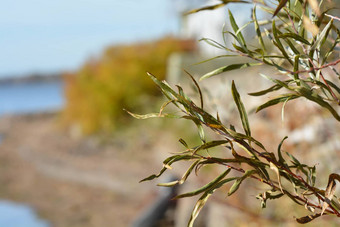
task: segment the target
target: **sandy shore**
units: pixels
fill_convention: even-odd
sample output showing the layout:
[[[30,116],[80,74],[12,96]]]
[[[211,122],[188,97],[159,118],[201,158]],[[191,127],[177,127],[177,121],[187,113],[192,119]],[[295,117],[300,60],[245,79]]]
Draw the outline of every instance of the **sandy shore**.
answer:
[[[134,139],[134,144],[123,142],[122,138],[114,138],[109,142],[103,143],[95,138],[80,139],[73,138],[64,130],[58,127],[58,116],[54,114],[38,114],[34,115],[1,117],[0,122],[0,132],[2,139],[0,146],[0,199],[7,199],[31,205],[36,209],[41,217],[50,221],[53,226],[83,226],[127,226],[152,199],[157,193],[155,182],[139,184],[139,180],[160,168],[162,156],[157,145],[151,146],[148,142],[152,136],[146,136],[145,131],[140,134],[145,136]],[[158,144],[164,144],[164,141],[158,140]]]

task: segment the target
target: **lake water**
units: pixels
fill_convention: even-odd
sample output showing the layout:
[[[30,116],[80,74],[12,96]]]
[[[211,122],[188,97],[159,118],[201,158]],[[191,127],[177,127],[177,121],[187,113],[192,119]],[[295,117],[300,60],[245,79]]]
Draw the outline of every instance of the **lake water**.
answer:
[[[16,114],[33,113],[45,111],[52,111],[59,110],[64,106],[63,85],[62,81],[49,81],[47,82],[36,82],[14,83],[6,83],[0,84],[0,116],[6,114]],[[0,200],[0,227],[48,227],[49,225],[47,221],[40,219],[32,208],[26,205],[15,203],[8,201]],[[0,135],[0,144],[2,139],[2,135]]]
[[[42,82],[32,81],[34,82],[16,83],[6,83],[0,84],[0,115],[8,114],[25,113],[32,113],[44,111],[52,111],[61,109],[64,103],[63,90],[63,85],[62,81],[47,81]]]
[[[20,204],[7,201],[0,201],[0,226],[3,227],[46,227],[50,226],[47,221],[43,220],[40,219],[33,210],[28,206]]]

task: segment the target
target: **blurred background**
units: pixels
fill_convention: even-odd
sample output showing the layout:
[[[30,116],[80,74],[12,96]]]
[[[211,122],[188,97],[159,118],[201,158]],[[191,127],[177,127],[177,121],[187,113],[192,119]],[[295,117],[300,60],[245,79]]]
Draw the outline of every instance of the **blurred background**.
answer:
[[[197,7],[219,2],[200,0],[148,0],[132,1],[102,0],[68,1],[15,0],[3,2],[0,12],[0,155],[0,226],[26,227],[55,226],[130,226],[133,222],[139,227],[142,219],[175,192],[159,191],[156,181],[138,184],[139,180],[159,170],[165,157],[182,149],[177,141],[181,137],[193,144],[199,140],[194,125],[183,121],[163,120],[135,120],[122,109],[138,113],[156,112],[165,100],[145,72],[150,72],[160,79],[166,79],[171,85],[180,84],[191,94],[195,93],[183,69],[187,70],[197,78],[215,68],[226,64],[226,59],[219,59],[202,64],[195,64],[224,52],[198,40],[206,37],[223,43],[222,29],[228,29],[227,9],[232,10],[239,26],[249,21],[251,6],[230,4],[215,11],[207,11],[185,17],[182,13]],[[286,126],[281,125],[281,108],[272,108],[259,117],[254,117],[254,131],[258,133],[258,139],[273,150],[287,132],[294,132],[294,139],[287,145],[287,149],[311,149],[311,141],[320,143],[327,156],[314,154],[316,159],[330,163],[325,172],[339,167],[332,161],[340,147],[332,122],[325,117],[323,123],[313,117],[295,118],[307,110],[311,113],[321,113],[317,107],[301,102],[299,110],[287,104]],[[295,208],[288,202],[285,207],[273,206],[266,210],[261,210],[259,201],[245,191],[225,200],[225,189],[205,208],[197,226],[239,226],[273,226],[280,222],[282,226],[296,226],[293,217]],[[229,91],[231,78],[241,85],[240,92],[242,97],[248,93],[269,86],[269,82],[257,80],[257,87],[249,76],[262,72],[271,73],[269,68],[252,68],[223,76],[201,83],[212,112],[220,112],[224,120],[238,119]],[[166,204],[168,220],[157,226],[185,226],[196,198]],[[204,177],[190,179],[191,184],[177,190],[186,191],[198,187],[217,173],[213,168],[204,172]],[[250,110],[259,104],[261,100],[248,98],[244,101]],[[180,176],[185,168],[180,166],[166,177]],[[252,40],[253,31],[245,29],[244,34]],[[233,58],[228,64],[239,61]],[[250,184],[245,187],[257,187]],[[276,133],[278,128],[283,132]]]

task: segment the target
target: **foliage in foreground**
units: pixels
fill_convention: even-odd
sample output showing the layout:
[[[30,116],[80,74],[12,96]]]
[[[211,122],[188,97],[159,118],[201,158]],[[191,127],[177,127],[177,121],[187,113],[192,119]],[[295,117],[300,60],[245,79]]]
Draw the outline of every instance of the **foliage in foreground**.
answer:
[[[185,93],[181,87],[177,85],[177,91],[173,90],[165,81],[161,81],[149,73],[150,78],[154,81],[168,100],[161,108],[159,113],[155,113],[144,115],[130,114],[139,119],[155,117],[183,118],[193,122],[197,125],[202,144],[190,148],[182,138],[180,141],[186,149],[164,160],[161,171],[142,180],[151,180],[160,176],[176,162],[188,161],[192,163],[180,180],[159,185],[168,187],[184,183],[192,172],[198,173],[203,166],[211,165],[224,166],[224,171],[212,181],[197,190],[179,195],[177,198],[181,198],[201,195],[193,210],[188,226],[192,226],[200,211],[214,191],[225,185],[230,184],[228,196],[234,194],[245,180],[254,180],[260,184],[266,185],[267,190],[257,196],[261,203],[262,207],[266,207],[266,201],[288,197],[293,202],[305,208],[311,213],[307,216],[295,219],[299,223],[307,223],[323,215],[329,215],[340,217],[340,204],[338,198],[335,194],[336,181],[340,181],[340,175],[333,173],[328,176],[328,183],[324,190],[316,187],[316,167],[306,165],[291,154],[283,151],[281,147],[287,137],[283,138],[276,151],[269,151],[262,144],[253,137],[246,110],[234,82],[232,83],[231,90],[244,131],[237,131],[231,122],[223,123],[218,116],[214,117],[204,109],[202,94],[197,82],[190,76],[197,88],[200,99],[200,105],[195,104]],[[340,62],[337,58],[339,52],[340,32],[335,22],[340,20],[331,14],[332,10],[313,0],[292,2],[281,0],[275,8],[265,2],[259,1],[253,9],[252,20],[249,24],[253,24],[259,44],[256,48],[248,44],[243,36],[242,31],[246,26],[239,28],[232,14],[229,10],[229,17],[231,25],[233,31],[223,31],[232,36],[235,41],[232,45],[233,49],[209,39],[203,39],[218,48],[225,50],[229,53],[220,57],[244,56],[252,59],[255,63],[243,63],[227,65],[202,76],[201,80],[224,72],[255,65],[267,65],[275,68],[280,79],[276,79],[266,75],[262,75],[274,84],[268,89],[249,94],[253,96],[259,96],[280,91],[279,95],[259,106],[257,112],[282,102],[284,106],[287,102],[297,99],[303,99],[311,101],[328,111],[337,125],[340,120],[338,109],[340,92],[339,80],[340,76],[334,67]],[[274,16],[271,20],[259,21],[256,15],[258,8]],[[164,113],[164,109],[170,104],[174,104],[181,114]],[[230,2],[222,0],[220,4],[191,11],[190,13],[217,8]],[[205,134],[206,130],[216,133],[218,140],[207,141]],[[331,68],[336,80],[330,80],[323,70]],[[225,153],[210,152],[212,148],[224,149]],[[230,172],[238,172],[241,176],[235,174],[230,178]],[[271,42],[270,48],[265,44]]]
[[[144,77],[140,78],[147,70],[151,70],[160,75],[166,75],[166,62],[170,54],[182,50],[180,40],[171,37],[167,37],[157,41],[123,46],[114,46],[107,49],[99,59],[91,60],[87,63],[76,73],[66,76],[66,86],[65,90],[66,104],[64,115],[66,122],[79,124],[82,130],[85,134],[100,130],[111,130],[121,123],[125,114],[122,110],[122,106],[135,109],[143,105],[142,100],[150,100],[152,96],[159,95],[151,81]]]

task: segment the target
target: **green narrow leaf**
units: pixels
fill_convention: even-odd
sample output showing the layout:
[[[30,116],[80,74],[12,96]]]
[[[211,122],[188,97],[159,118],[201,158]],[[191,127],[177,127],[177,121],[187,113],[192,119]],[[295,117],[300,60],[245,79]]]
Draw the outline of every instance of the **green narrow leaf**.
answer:
[[[311,182],[312,186],[314,186],[316,181],[316,166],[313,166],[311,169]]]
[[[199,62],[192,65],[197,65],[208,62],[214,60],[221,58],[230,58],[228,57],[232,58],[237,57],[240,55],[231,54],[229,55],[221,55],[210,58]]]
[[[201,77],[200,80],[202,80],[222,73],[225,72],[237,69],[240,69],[248,67],[262,65],[262,63],[241,63],[239,64],[233,64],[226,66],[221,67],[206,74]]]
[[[326,62],[329,56],[333,53],[334,53],[334,50],[339,42],[340,42],[339,35],[340,37],[340,35],[338,32],[337,38],[333,43],[329,50],[327,52],[324,56],[324,59],[323,57],[321,65],[324,65]],[[335,73],[338,75],[339,75],[336,71],[335,69]],[[333,68],[334,70],[334,67]]]
[[[314,51],[316,49],[321,49],[319,48],[323,45],[327,38],[328,34],[331,29],[333,23],[333,19],[331,19],[318,36],[317,40],[316,41],[311,48],[311,51]]]
[[[234,43],[232,43],[232,44],[235,49],[236,50],[242,53],[251,55],[248,49],[246,49],[243,47],[238,46]],[[236,37],[236,41],[238,38],[234,35],[232,33],[232,36]]]
[[[159,114],[160,115],[161,115],[166,107],[171,103],[175,103],[175,100],[169,100],[163,104],[160,109]]]
[[[156,184],[159,186],[168,187],[172,187],[178,184],[180,185],[183,184],[191,173],[192,171],[197,165],[201,160],[199,159],[195,161],[192,164],[183,175],[181,179],[182,180],[178,180],[166,183],[162,183]]]
[[[184,70],[187,75],[191,78],[195,85],[198,91],[200,99],[201,107],[202,110],[204,106],[203,97],[199,84],[197,82],[191,74],[185,70]]]
[[[339,87],[331,81],[327,80],[326,79],[327,82],[332,88],[336,90],[339,95],[340,95],[340,87]]]
[[[191,173],[192,171],[197,165],[201,160],[196,160],[196,161],[192,163],[192,164],[184,174],[179,182],[177,183],[182,184],[183,184]]]
[[[186,193],[181,194],[175,197],[175,199],[177,199],[187,197],[191,197],[199,194],[211,188],[216,184],[225,178],[231,170],[232,169],[228,169],[226,170],[212,181],[200,188],[194,191]]]
[[[239,28],[233,16],[232,12],[228,9],[228,11],[230,23],[235,33],[239,30]],[[236,35],[238,39],[239,40],[237,40],[241,46],[243,46],[246,50],[246,43],[243,36],[241,32],[240,32]]]
[[[172,187],[180,183],[179,182],[178,180],[174,181],[165,183],[158,183],[157,186],[168,187]]]
[[[194,222],[198,216],[200,212],[204,206],[208,199],[212,194],[214,192],[206,192],[200,197],[195,206],[191,214],[190,221],[189,219],[188,227],[193,227],[194,223]]]
[[[275,105],[279,103],[284,102],[288,99],[291,100],[298,98],[300,96],[298,96],[294,94],[286,94],[281,96],[280,96],[277,98],[270,100],[267,102],[259,106],[256,110],[256,112],[258,112],[268,107]]]
[[[289,97],[288,100],[287,98],[285,102],[284,100],[281,111],[281,120],[283,124],[284,122],[284,117],[285,111],[285,107],[288,102],[289,101],[290,101]]]
[[[185,94],[182,87],[178,85],[175,86],[178,88],[178,92],[180,101],[185,100],[191,102],[192,102],[190,98]]]
[[[258,22],[256,15],[256,4],[253,9],[253,14],[252,14],[254,22],[255,30],[258,38],[259,44],[260,44],[262,49],[265,54],[266,52],[265,44],[264,44],[260,28]]]
[[[194,149],[193,153],[191,154],[193,155],[197,153],[198,151],[211,148],[214,147],[219,146],[223,144],[229,143],[229,141],[225,140],[217,140],[213,141],[207,142],[201,145]]]
[[[249,124],[248,117],[246,111],[239,94],[235,85],[234,81],[232,81],[232,86],[231,88],[233,97],[239,112],[243,127],[245,132],[247,136],[251,136],[251,132]]]
[[[234,3],[232,2],[239,3],[248,3],[250,2],[239,0],[222,0],[222,3],[209,6],[207,6],[200,8],[188,11],[189,12],[184,13],[184,15],[187,15],[195,13],[206,10],[214,10],[218,8],[222,7],[227,4],[230,3]]]
[[[285,39],[285,40],[289,47],[293,52],[295,55],[300,55],[299,49],[298,51],[295,46],[297,45],[295,44],[293,44],[289,39]]]
[[[277,28],[275,22],[275,20],[273,20],[272,25],[272,29],[274,37],[275,42],[273,42],[275,46],[279,49],[287,61],[292,65],[293,65],[293,62],[292,61],[285,50],[279,38],[279,36],[281,33]]]
[[[267,89],[260,91],[256,92],[248,93],[248,95],[255,96],[261,96],[274,91],[279,90],[283,87],[282,86],[277,84],[275,85],[274,85],[271,87],[270,87]]]
[[[158,174],[154,174],[141,180],[140,182],[149,181],[159,177],[160,176],[168,169],[171,168],[170,165],[175,162],[182,160],[185,160],[196,159],[196,157],[194,157],[191,155],[175,155],[170,157],[169,157],[163,161],[163,167]]]
[[[303,17],[300,17],[299,20],[297,28],[298,32],[299,35],[303,37],[307,36],[306,35],[306,31],[303,20]],[[297,0],[296,2],[298,2]]]
[[[193,227],[194,222],[198,215],[198,214],[200,211],[204,206],[208,199],[214,192],[216,190],[225,184],[231,181],[237,179],[235,178],[229,178],[216,183],[216,184],[212,186],[209,190],[204,193],[197,202],[191,215],[191,217],[188,224],[189,227]]]
[[[216,118],[218,122],[222,124],[221,121],[220,116],[219,118],[219,113],[217,111],[216,116]]]
[[[284,152],[291,158],[292,163],[297,166],[301,166],[301,164],[293,155],[288,152]]]
[[[186,143],[184,139],[180,138],[179,141],[184,147],[188,149],[189,148],[187,143]]]
[[[207,38],[203,38],[199,40],[200,42],[203,41],[210,45],[219,49],[226,50],[228,50],[229,52],[230,49],[217,42],[214,40]]]
[[[177,93],[173,90],[166,84],[165,83],[158,80],[155,76],[148,72],[147,71],[147,75],[153,80],[155,84],[161,88],[161,90],[165,92],[168,96],[173,95],[171,96],[177,97]]]
[[[256,170],[257,168],[259,175],[260,173],[260,177],[262,177],[267,180],[270,180],[270,177],[267,170],[266,171],[266,167],[260,166],[256,167]],[[259,164],[255,164],[253,165],[254,167],[258,165]]]
[[[262,5],[259,5],[259,7],[262,11],[267,13],[270,14],[274,14],[274,10],[270,7],[266,7]],[[280,17],[284,17],[284,18],[288,16],[284,13],[280,12],[279,11],[277,15],[280,15]]]
[[[199,121],[195,121],[195,123],[198,129],[198,133],[201,140],[201,141],[205,142],[205,135],[203,127]]]
[[[176,115],[170,114],[151,113],[143,115],[133,113],[126,110],[125,111],[133,117],[137,119],[141,119],[156,118],[164,118],[162,117],[171,118],[181,118],[181,117]]]
[[[288,0],[280,0],[280,2],[273,14],[273,17],[278,14],[279,11],[287,4]]]
[[[253,21],[250,21],[248,22],[243,25],[237,30],[235,34],[236,36],[244,30],[249,24],[253,23]]]
[[[299,87],[300,84],[299,79],[299,77],[298,73],[296,73],[299,69],[299,61],[300,55],[296,55],[294,58],[294,73],[295,71],[294,75],[294,79]]]
[[[266,150],[264,146],[260,142],[256,140],[252,137],[239,133],[238,133],[233,130],[232,130],[225,128],[226,131],[235,139],[239,140],[243,140],[245,139],[253,142],[258,146],[262,148],[264,150]],[[244,144],[240,144],[238,141],[234,141],[243,149],[244,149]],[[253,152],[247,149],[245,149],[249,151],[247,152]]]
[[[221,3],[219,4],[213,5],[200,8],[188,11],[189,12],[184,13],[184,15],[187,15],[195,13],[206,10],[214,10],[218,8],[222,7],[226,4],[225,3]]]
[[[292,80],[281,81],[281,80],[274,79],[264,74],[260,73],[259,74],[259,75],[270,81],[271,81],[277,84],[290,90],[289,85],[288,87],[288,82],[289,84]]]
[[[278,151],[279,163],[284,164],[282,165],[286,165],[286,163],[282,155],[281,149],[284,141],[289,138],[287,137],[289,136],[285,136],[280,143],[278,147]]]
[[[238,189],[243,180],[244,180],[253,174],[257,172],[254,170],[247,170],[244,175],[236,180],[229,190],[228,195],[229,196],[236,192]]]
[[[295,34],[297,33],[288,32],[290,33],[285,33],[278,36],[278,38],[291,38],[302,43],[309,45],[311,45],[310,42],[305,39],[299,35]]]
[[[172,102],[177,108],[181,109],[179,105],[176,102],[179,98],[177,93],[164,81],[159,81],[155,76],[148,72],[147,73],[147,74],[153,81],[161,90],[165,97],[169,99],[174,101]],[[184,105],[184,103],[180,103],[183,105]]]
[[[231,179],[226,179],[219,182],[218,182],[207,191],[203,194],[197,202],[192,212],[188,225],[188,227],[192,227],[194,226],[194,222],[202,208],[203,208],[208,199],[214,192],[216,190],[228,182],[235,179],[229,178]]]

